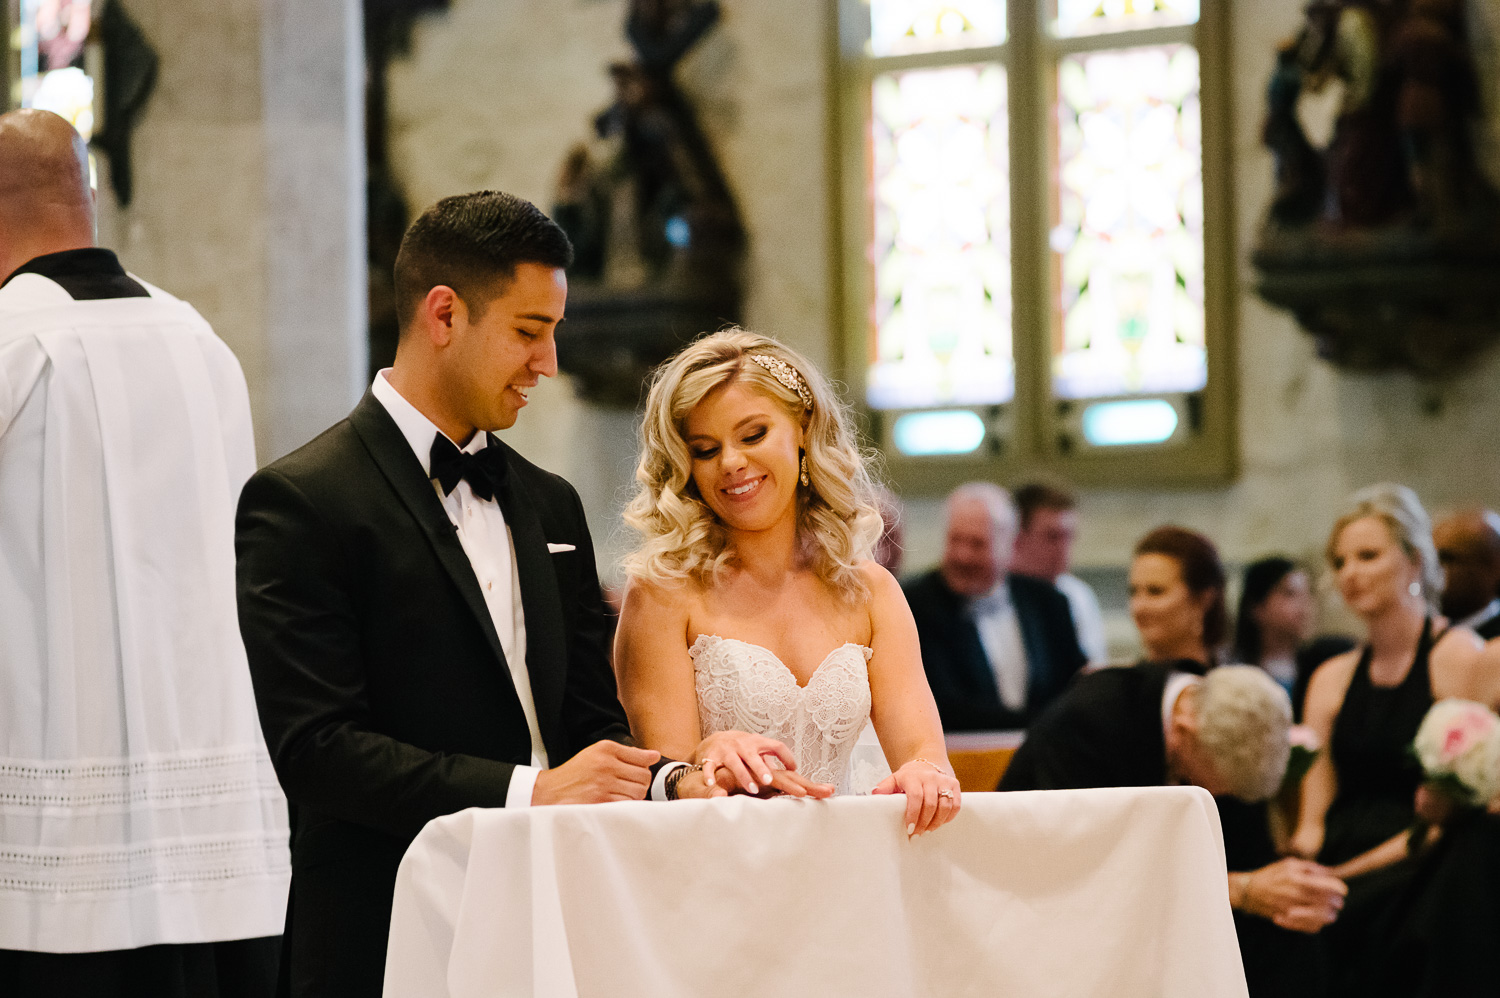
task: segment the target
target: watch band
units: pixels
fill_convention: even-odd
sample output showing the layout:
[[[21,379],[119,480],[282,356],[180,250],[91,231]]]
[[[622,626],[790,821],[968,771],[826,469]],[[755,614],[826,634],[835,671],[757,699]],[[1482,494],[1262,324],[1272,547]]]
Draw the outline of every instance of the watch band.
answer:
[[[701,766],[685,764],[680,765],[667,775],[664,780],[663,789],[666,799],[670,801],[679,799],[677,792],[678,785],[683,777],[689,772],[701,769]]]

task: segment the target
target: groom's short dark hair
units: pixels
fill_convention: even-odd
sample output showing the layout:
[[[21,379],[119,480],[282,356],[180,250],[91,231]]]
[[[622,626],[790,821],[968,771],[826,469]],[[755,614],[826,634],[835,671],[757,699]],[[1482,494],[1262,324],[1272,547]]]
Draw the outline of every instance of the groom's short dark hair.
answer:
[[[518,264],[533,263],[555,268],[569,268],[573,259],[573,249],[565,231],[532,204],[511,194],[487,190],[444,198],[423,212],[406,231],[397,255],[394,272],[398,323],[403,333],[431,288],[442,285],[452,288],[477,319],[492,298],[503,293]]]

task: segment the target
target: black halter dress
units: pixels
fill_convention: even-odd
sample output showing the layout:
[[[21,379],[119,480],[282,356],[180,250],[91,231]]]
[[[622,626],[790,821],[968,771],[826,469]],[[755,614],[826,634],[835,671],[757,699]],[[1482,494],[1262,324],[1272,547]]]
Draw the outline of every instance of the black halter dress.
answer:
[[[1432,619],[1425,622],[1412,665],[1403,681],[1394,687],[1375,686],[1370,679],[1372,648],[1365,646],[1334,724],[1330,744],[1331,758],[1337,775],[1338,791],[1326,817],[1324,844],[1318,860],[1330,866],[1345,862],[1384,842],[1413,824],[1415,792],[1422,780],[1422,770],[1410,748],[1423,718],[1433,703],[1429,664],[1430,652],[1442,634],[1434,635]]]
[[[1349,881],[1350,894],[1340,919],[1323,932],[1335,998],[1495,998],[1500,989],[1500,845],[1500,818],[1474,807],[1459,814],[1433,847],[1417,857]],[[1430,650],[1441,635],[1432,636],[1429,621],[1409,676],[1395,688],[1379,688],[1369,684],[1367,650],[1357,670],[1333,733],[1332,751],[1340,782],[1339,798],[1330,809],[1324,859],[1340,862],[1376,845],[1414,823],[1413,797],[1422,772],[1408,748],[1432,698],[1428,665]]]

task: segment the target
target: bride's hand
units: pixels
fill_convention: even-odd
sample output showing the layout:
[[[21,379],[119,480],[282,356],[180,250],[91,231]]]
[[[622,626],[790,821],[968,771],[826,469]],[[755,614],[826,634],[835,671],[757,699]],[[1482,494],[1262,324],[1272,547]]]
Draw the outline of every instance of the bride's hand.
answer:
[[[777,740],[741,731],[719,731],[703,739],[695,749],[693,762],[702,765],[706,785],[711,788],[720,786],[727,791],[741,790],[751,794],[759,794],[766,790],[798,796],[825,797],[831,795],[834,788],[810,782],[796,773],[796,760],[789,748]],[[776,759],[780,767],[770,765],[769,759]]]
[[[906,763],[872,790],[873,794],[905,794],[907,798],[906,816],[908,836],[921,834],[941,826],[955,817],[961,806],[961,794],[958,782],[949,772],[918,758]]]
[[[754,796],[765,798],[782,795],[818,799],[830,798],[836,789],[833,785],[817,783],[796,772],[778,768],[771,768],[772,781],[768,786],[758,786]],[[714,790],[722,789],[727,793],[749,793],[740,788],[731,772],[726,768],[718,768]]]

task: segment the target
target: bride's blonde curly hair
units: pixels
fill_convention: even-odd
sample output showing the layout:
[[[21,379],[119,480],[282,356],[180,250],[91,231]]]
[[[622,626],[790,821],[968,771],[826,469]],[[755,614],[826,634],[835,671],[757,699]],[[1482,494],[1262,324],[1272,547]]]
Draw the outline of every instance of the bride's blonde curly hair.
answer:
[[[684,435],[688,415],[711,391],[738,381],[780,404],[805,430],[806,470],[810,484],[797,489],[798,536],[806,564],[847,601],[867,599],[869,590],[858,568],[882,530],[876,489],[852,429],[850,416],[823,377],[805,358],[775,340],[736,327],[699,338],[657,370],[649,394],[641,430],[642,450],[636,473],[638,488],[623,517],[644,538],[624,562],[627,575],[669,586],[688,581],[711,586],[733,556],[726,529],[702,499],[692,478],[692,457]]]

